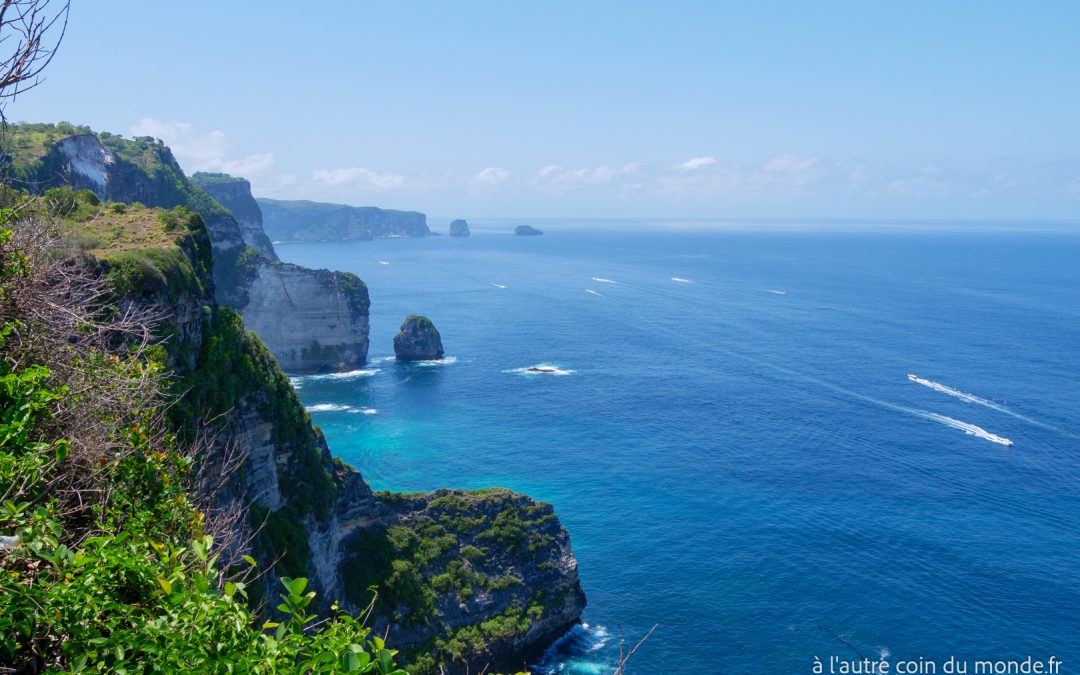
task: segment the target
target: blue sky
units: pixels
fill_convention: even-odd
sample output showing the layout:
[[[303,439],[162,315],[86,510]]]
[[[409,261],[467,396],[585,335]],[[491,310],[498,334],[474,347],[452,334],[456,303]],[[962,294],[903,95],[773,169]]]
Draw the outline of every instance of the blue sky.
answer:
[[[438,217],[527,216],[758,218],[973,218],[1080,219],[1080,3],[1070,2],[662,2],[319,2],[300,8],[289,2],[74,0],[69,33],[43,84],[7,105],[10,120],[77,122],[118,133],[158,136],[173,146],[184,170],[224,170],[251,178],[257,194],[421,210]]]

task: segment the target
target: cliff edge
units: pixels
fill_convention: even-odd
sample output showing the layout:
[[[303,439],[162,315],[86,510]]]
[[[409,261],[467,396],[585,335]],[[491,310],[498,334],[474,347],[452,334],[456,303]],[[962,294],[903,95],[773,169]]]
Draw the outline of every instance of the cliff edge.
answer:
[[[213,284],[215,300],[240,312],[248,326],[256,331],[284,369],[299,373],[357,369],[366,362],[368,347],[368,296],[366,286],[353,274],[303,268],[279,262],[261,226],[261,216],[247,181],[220,174],[201,174],[195,181],[186,177],[167,146],[152,137],[126,138],[105,132],[96,133],[87,128],[45,124],[22,124],[9,126],[9,137],[4,149],[3,164],[6,178],[15,185],[36,193],[62,185],[93,191],[101,200],[166,208],[185,206],[203,216],[214,251]]]
[[[550,506],[502,489],[469,492],[442,490],[427,494],[373,493],[360,473],[335,459],[273,357],[235,311],[218,303],[213,292],[214,246],[201,215],[184,206],[167,210],[99,201],[95,193],[63,187],[48,191],[47,199],[74,203],[72,233],[114,288],[121,305],[152,306],[161,313],[162,364],[172,372],[179,401],[168,410],[179,436],[201,434],[212,440],[198,462],[221,474],[224,488],[216,509],[245,508],[249,514],[230,539],[272,570],[249,593],[258,603],[283,577],[306,577],[322,601],[338,600],[345,610],[359,614],[367,605],[371,585],[381,593],[372,619],[381,630],[388,630],[413,674],[478,672],[481,667],[519,667],[579,619],[585,603],[568,535]]]

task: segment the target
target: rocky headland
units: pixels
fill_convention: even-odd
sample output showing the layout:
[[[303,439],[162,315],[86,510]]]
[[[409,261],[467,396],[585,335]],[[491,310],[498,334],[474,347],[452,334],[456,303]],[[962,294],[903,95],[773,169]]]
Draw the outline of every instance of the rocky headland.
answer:
[[[64,185],[93,191],[101,200],[169,209],[181,205],[202,215],[214,250],[213,285],[215,300],[240,312],[249,327],[253,327],[284,369],[297,373],[355,369],[365,363],[368,349],[368,298],[366,286],[353,274],[309,269],[280,262],[262,228],[261,214],[246,180],[220,174],[198,174],[191,179],[184,174],[169,148],[156,138],[142,137],[130,139],[107,133],[96,133],[85,127],[31,124],[11,126],[12,141],[5,148],[4,169],[9,179],[36,192]]]
[[[300,200],[290,201],[259,198],[257,202],[262,212],[264,227],[267,234],[274,241],[292,242],[299,241],[336,241],[369,240],[380,237],[421,237],[431,234],[424,213],[390,210],[373,207],[360,207]]]
[[[585,603],[569,538],[550,506],[503,489],[473,491],[437,490],[425,495],[399,495],[371,490],[360,472],[333,458],[320,429],[315,428],[275,357],[259,338],[275,329],[258,321],[307,304],[322,312],[367,316],[367,291],[354,276],[299,268],[268,259],[244,241],[244,230],[229,210],[180,173],[170,151],[154,139],[129,140],[85,132],[45,137],[41,152],[6,156],[6,172],[39,179],[38,190],[56,187],[56,175],[71,179],[57,189],[78,188],[69,229],[125,306],[150,306],[161,311],[162,363],[170,373],[180,400],[167,411],[179,436],[204,435],[208,443],[198,462],[223,476],[215,509],[247,511],[227,538],[270,570],[248,591],[256,605],[279,589],[279,577],[306,577],[320,599],[320,612],[335,598],[345,610],[360,613],[370,600],[369,585],[380,589],[372,619],[414,675],[517,669],[580,618]],[[239,278],[256,330],[217,293],[219,267],[242,258],[231,255],[237,248],[258,260],[252,269],[221,276],[222,283]],[[316,346],[320,314],[294,322]],[[220,194],[227,202],[250,194],[241,185]],[[167,210],[143,205],[154,201],[174,204]]]

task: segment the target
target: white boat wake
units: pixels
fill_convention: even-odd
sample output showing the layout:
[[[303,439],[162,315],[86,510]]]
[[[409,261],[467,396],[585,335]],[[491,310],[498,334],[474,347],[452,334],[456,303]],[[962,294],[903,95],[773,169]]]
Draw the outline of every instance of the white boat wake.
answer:
[[[965,432],[966,434],[974,436],[1005,446],[1012,446],[1014,441],[992,433],[978,426],[935,413],[923,413],[925,418]]]
[[[694,283],[688,279],[679,277],[671,277],[671,280],[675,282],[684,283]]]
[[[585,292],[600,297],[607,297],[592,289],[585,289]]]
[[[1055,427],[1038,421],[1021,414],[993,401],[968,393],[963,392],[940,383],[920,377],[914,374],[909,373],[907,378],[911,381],[936,391],[956,398],[964,402],[983,406],[1041,428],[1063,434],[1075,438],[1075,435],[1066,433]]]
[[[507,287],[506,285],[494,283],[492,282],[486,282],[490,285],[500,289],[506,289]]]
[[[765,289],[765,292],[772,294],[781,295],[786,295],[786,291],[767,289]]]

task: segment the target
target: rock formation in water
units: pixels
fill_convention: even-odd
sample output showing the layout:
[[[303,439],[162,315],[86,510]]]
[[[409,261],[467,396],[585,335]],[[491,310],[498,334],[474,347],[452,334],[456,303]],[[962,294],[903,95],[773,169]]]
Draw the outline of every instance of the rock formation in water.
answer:
[[[417,237],[431,234],[424,213],[381,209],[374,207],[358,207],[301,200],[287,201],[260,198],[256,200],[262,211],[264,228],[268,236],[274,241],[331,241],[368,240],[379,237]]]
[[[161,141],[148,137],[129,139],[106,133],[97,134],[84,127],[75,128],[50,125],[13,125],[10,132],[15,142],[9,143],[4,155],[5,170],[9,178],[36,191],[65,184],[94,191],[102,200],[168,208],[184,206],[203,216],[214,250],[213,286],[216,300],[240,312],[248,326],[257,332],[285,370],[296,373],[355,369],[365,363],[368,349],[368,296],[366,286],[353,274],[303,268],[279,262],[266,235],[261,233],[260,216],[247,181],[219,174],[202,174],[196,182],[185,176],[170,151]],[[217,200],[200,184],[212,190]]]
[[[529,225],[520,225],[515,228],[515,235],[522,236],[535,236],[544,234],[541,230]]]
[[[444,352],[440,334],[430,319],[424,316],[409,315],[405,320],[393,340],[396,360],[405,361],[435,360],[443,358]]]
[[[449,228],[449,236],[460,237],[465,237],[470,236],[471,233],[467,221],[462,219],[458,219],[451,222]]]

